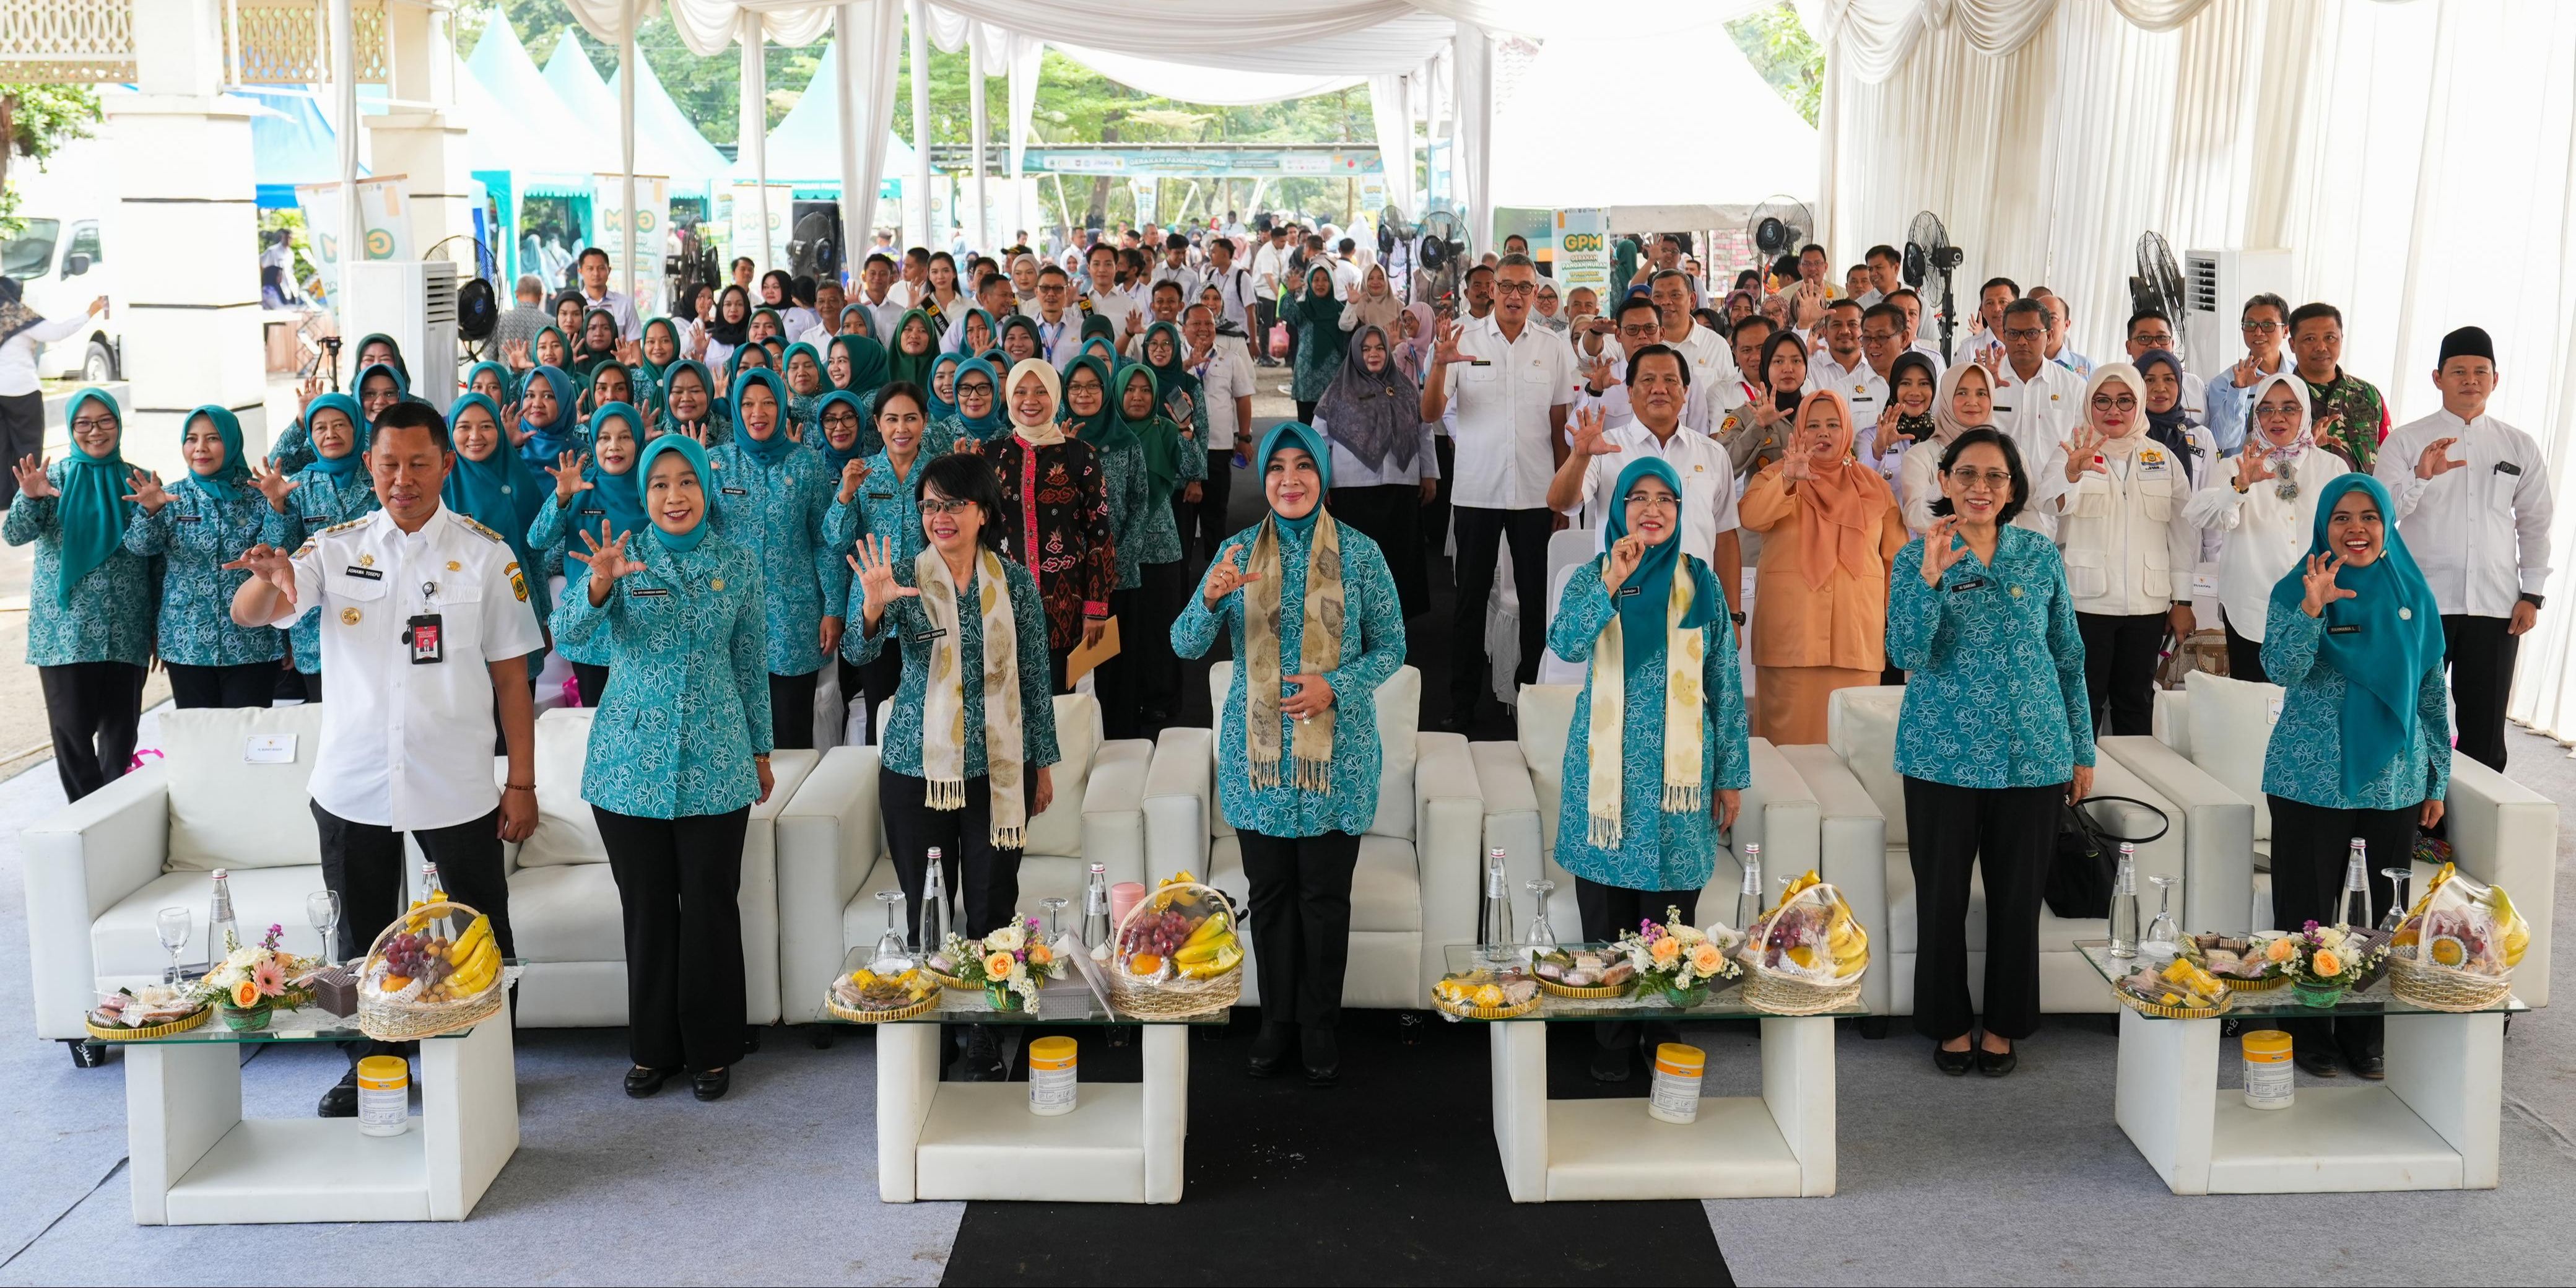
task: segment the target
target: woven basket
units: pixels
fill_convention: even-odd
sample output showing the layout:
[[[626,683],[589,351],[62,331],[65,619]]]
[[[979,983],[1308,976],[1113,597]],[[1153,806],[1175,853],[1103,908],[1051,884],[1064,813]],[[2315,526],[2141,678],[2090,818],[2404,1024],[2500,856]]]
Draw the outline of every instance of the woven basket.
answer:
[[[2483,1011],[2502,1003],[2512,992],[2511,974],[2500,976],[2475,975],[2419,962],[2410,957],[2392,953],[2387,962],[2392,992],[2401,1000],[2423,1009],[2462,1013]]]
[[[825,1000],[827,1010],[836,1017],[856,1023],[868,1024],[898,1021],[914,1018],[936,1007],[941,1000],[938,992],[934,991],[912,1005],[891,1010],[864,1010],[843,1007],[828,991]]]
[[[982,992],[983,985],[968,982],[961,978],[942,973],[926,965],[918,966],[920,973],[946,989],[974,992]]]
[[[507,971],[496,969],[486,987],[469,997],[431,1002],[391,1000],[367,983],[380,978],[384,953],[393,936],[405,930],[416,919],[425,921],[444,917],[454,924],[470,925],[481,914],[474,907],[450,900],[441,900],[409,910],[382,929],[371,944],[360,977],[357,1025],[366,1036],[381,1041],[410,1041],[467,1029],[500,1013],[506,1003]]]
[[[1526,1002],[1517,1006],[1483,1007],[1453,1003],[1434,995],[1431,1002],[1434,1008],[1443,1014],[1456,1019],[1505,1020],[1525,1016],[1537,1010],[1543,999],[1543,995],[1534,995]]]
[[[143,1028],[103,1028],[84,1019],[85,1027],[93,1039],[105,1042],[142,1040],[166,1037],[193,1030],[207,1022],[214,1009],[210,1003],[188,1016],[160,1025]]]
[[[2125,989],[2114,987],[2111,992],[2124,1005],[2143,1014],[2163,1018],[2188,1020],[2216,1018],[2229,1008],[2223,999],[2218,1006],[2207,1008],[2180,1007],[2147,1002],[2132,995]]]
[[[1631,976],[1630,982],[1614,985],[1580,987],[1564,985],[1542,976],[1532,975],[1533,979],[1544,993],[1571,999],[1598,1000],[1614,999],[1628,995],[1634,986],[1635,976]]]
[[[1822,984],[1777,973],[1758,966],[1744,965],[1743,997],[1746,1003],[1765,1013],[1792,1016],[1815,1015],[1849,1006],[1857,1001],[1865,971],[1839,983]]]
[[[1138,978],[1127,970],[1127,953],[1116,953],[1104,972],[1113,1009],[1123,1016],[1145,1019],[1180,1019],[1225,1010],[1237,1004],[1242,996],[1242,962],[1216,975],[1200,978],[1178,976],[1157,980]],[[1112,944],[1123,946],[1129,928],[1141,914],[1162,911],[1161,905],[1182,893],[1193,892],[1199,901],[1214,901],[1211,915],[1224,917],[1240,941],[1244,928],[1225,895],[1213,887],[1199,882],[1175,882],[1160,887],[1134,904],[1113,933]]]

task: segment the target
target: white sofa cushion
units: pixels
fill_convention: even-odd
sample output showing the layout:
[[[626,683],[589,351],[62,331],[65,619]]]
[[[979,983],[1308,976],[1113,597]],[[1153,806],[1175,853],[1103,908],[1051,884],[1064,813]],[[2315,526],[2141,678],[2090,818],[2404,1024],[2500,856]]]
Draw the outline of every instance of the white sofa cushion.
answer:
[[[1085,793],[1089,768],[1104,740],[1101,711],[1093,696],[1078,693],[1053,696],[1059,758],[1051,773],[1055,798],[1047,811],[1029,820],[1023,854],[1080,857]],[[878,705],[877,723],[880,730],[888,727],[892,698]]]
[[[1836,690],[1829,699],[1827,744],[1848,766],[1886,818],[1886,842],[1891,848],[1908,845],[1902,781],[1893,764],[1897,725],[1904,694],[1903,686],[1870,686]],[[1892,904],[1896,896],[1892,887],[1889,896]]]
[[[571,864],[606,864],[606,855],[591,806],[581,798],[581,784],[594,708],[559,708],[543,712],[535,723],[535,768],[539,814],[538,827],[518,848],[516,863],[521,868]],[[513,885],[513,927],[524,949],[525,939],[517,909],[518,893]],[[528,960],[622,960],[622,950],[607,957],[559,957]]]
[[[532,962],[624,962],[622,900],[610,865],[603,861],[553,862],[515,873],[509,881],[510,917],[514,948],[521,960]]]
[[[157,939],[156,918],[162,908],[181,907],[191,912],[191,937],[181,962],[193,964],[209,960],[207,914],[211,900],[212,878],[206,871],[166,872],[110,906],[90,926],[95,973],[103,983],[145,975],[157,980],[170,960]],[[283,928],[282,945],[299,956],[316,952],[321,943],[305,912],[306,897],[325,888],[319,864],[233,869],[228,878],[239,935],[247,942],[256,942],[272,923]]]
[[[318,832],[309,807],[309,780],[319,747],[323,710],[317,703],[277,708],[204,708],[166,712],[159,722],[159,742],[167,767],[169,822],[167,872],[311,866],[319,862]],[[294,759],[288,763],[249,763],[245,757],[246,741],[254,735],[285,735],[294,738]]]
[[[1416,827],[1414,790],[1421,683],[1421,672],[1410,666],[1400,667],[1374,694],[1382,760],[1377,812],[1367,834],[1412,841]],[[1211,665],[1209,679],[1217,739],[1225,737],[1225,711],[1234,663],[1222,659]],[[1234,827],[1223,818],[1221,795],[1211,811],[1212,834],[1219,837],[1232,836]]]
[[[1372,834],[1362,836],[1351,887],[1351,931],[1356,932],[1418,932],[1422,925],[1419,870],[1413,845],[1401,840]],[[1208,882],[1249,906],[1249,883],[1242,867],[1239,839],[1218,840],[1211,851]]]
[[[1518,742],[1539,806],[1541,836],[1547,853],[1553,855],[1563,792],[1563,756],[1570,739],[1570,723],[1581,692],[1581,684],[1534,684],[1521,687],[1517,712]]]
[[[2254,810],[2254,838],[2259,842],[2269,842],[2271,821],[2261,780],[2270,736],[2284,693],[2282,686],[2238,680],[2195,671],[2186,676],[2190,759],[2218,782],[2251,803]]]

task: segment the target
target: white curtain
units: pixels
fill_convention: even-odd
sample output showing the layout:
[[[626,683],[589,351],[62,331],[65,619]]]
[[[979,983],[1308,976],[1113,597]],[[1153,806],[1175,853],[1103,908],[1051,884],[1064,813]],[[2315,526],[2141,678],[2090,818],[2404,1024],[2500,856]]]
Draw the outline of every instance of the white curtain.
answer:
[[[1488,204],[1492,133],[1494,56],[1491,39],[1483,29],[1461,23],[1453,48],[1454,72],[1451,189],[1460,208],[1469,213],[1472,240],[1479,245],[1490,244],[1491,214]]]
[[[1414,182],[1413,115],[1410,102],[1411,75],[1381,74],[1369,78],[1373,124],[1385,177],[1385,188],[1389,202],[1412,217],[1421,214]]]
[[[1189,61],[1161,59],[1050,40],[1060,53],[1130,88],[1183,102],[1225,106],[1244,106],[1336,92],[1359,83],[1363,77],[1335,72],[1268,72],[1202,65]]]
[[[1023,35],[1013,35],[1008,50],[1009,175],[1013,180],[1018,205],[1014,228],[1032,228],[1037,216],[1026,179],[1025,152],[1031,139],[1035,99],[1045,46],[1039,38]]]

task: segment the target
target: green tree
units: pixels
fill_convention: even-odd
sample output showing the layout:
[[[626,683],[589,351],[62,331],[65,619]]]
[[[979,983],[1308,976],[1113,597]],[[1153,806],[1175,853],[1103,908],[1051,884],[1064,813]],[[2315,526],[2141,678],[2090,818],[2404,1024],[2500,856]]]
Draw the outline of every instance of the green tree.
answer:
[[[1824,53],[1807,32],[1787,0],[1726,24],[1729,35],[1779,96],[1801,114],[1811,125],[1818,124],[1824,66]]]
[[[90,126],[102,119],[96,88],[84,85],[36,84],[0,84],[0,235],[14,235],[22,227],[15,214],[20,195],[8,182],[10,165],[17,156],[34,162],[40,167],[63,144],[90,135]]]

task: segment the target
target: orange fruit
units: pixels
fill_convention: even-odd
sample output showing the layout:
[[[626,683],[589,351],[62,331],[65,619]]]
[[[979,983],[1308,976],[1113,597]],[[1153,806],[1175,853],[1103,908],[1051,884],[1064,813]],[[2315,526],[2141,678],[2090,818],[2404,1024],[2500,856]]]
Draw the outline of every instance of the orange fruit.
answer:
[[[1150,976],[1158,973],[1163,963],[1159,955],[1148,953],[1137,953],[1131,957],[1129,967],[1132,974],[1143,976]]]

